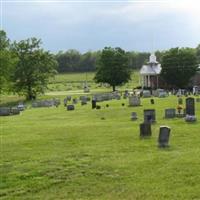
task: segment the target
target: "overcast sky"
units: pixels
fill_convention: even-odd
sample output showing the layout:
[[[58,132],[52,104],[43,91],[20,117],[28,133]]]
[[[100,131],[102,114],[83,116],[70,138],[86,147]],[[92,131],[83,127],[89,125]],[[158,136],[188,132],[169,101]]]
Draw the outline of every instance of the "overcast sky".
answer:
[[[165,0],[155,1],[147,0],[129,1],[123,0],[119,1],[115,0],[105,1],[96,0],[78,1],[56,0],[52,1],[24,0],[25,1],[13,0],[2,0],[1,15],[2,27],[7,33],[8,37],[12,40],[20,40],[32,37],[42,38],[43,43],[43,47],[48,50],[55,52],[61,50],[76,49],[82,52],[101,49],[107,46],[117,47],[118,46],[126,50],[147,51],[153,51],[156,49],[162,50],[177,46],[184,47],[196,47],[200,42],[200,0]]]

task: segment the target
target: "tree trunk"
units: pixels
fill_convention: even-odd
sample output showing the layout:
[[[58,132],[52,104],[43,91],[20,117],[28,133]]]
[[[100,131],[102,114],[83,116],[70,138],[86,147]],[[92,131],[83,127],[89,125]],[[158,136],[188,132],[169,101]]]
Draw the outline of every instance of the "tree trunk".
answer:
[[[113,93],[115,90],[115,85],[113,85],[112,87],[113,89]]]

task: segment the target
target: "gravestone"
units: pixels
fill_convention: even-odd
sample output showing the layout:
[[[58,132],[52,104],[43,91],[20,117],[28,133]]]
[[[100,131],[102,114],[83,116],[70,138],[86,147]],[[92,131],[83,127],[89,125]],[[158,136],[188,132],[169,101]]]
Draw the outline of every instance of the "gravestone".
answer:
[[[147,123],[154,123],[156,120],[156,116],[155,109],[148,109],[144,110],[144,122]]]
[[[176,109],[172,108],[168,108],[170,109],[165,109],[165,118],[175,118],[176,116]]]
[[[71,101],[72,96],[71,98],[71,96],[66,96],[66,100],[69,101]]]
[[[73,104],[77,104],[78,102],[78,101],[75,97],[72,101]]]
[[[14,108],[11,108],[11,113],[12,115],[16,115],[20,114],[20,110],[16,107],[12,107]]]
[[[194,98],[190,97],[191,98],[187,98],[186,101],[186,115],[193,115],[194,117],[195,113],[195,103]]]
[[[67,105],[67,111],[75,110],[75,106],[73,105]]]
[[[141,124],[140,125],[140,136],[141,138],[150,137],[152,134],[151,128],[151,124],[149,123],[143,123]]]
[[[140,97],[135,95],[131,96],[129,98],[129,106],[140,106],[141,102],[140,101]]]
[[[131,120],[133,121],[138,119],[137,114],[136,112],[132,112],[131,115]]]
[[[182,105],[183,104],[183,100],[180,96],[178,99],[178,105]]]
[[[145,99],[146,98],[151,97],[151,92],[148,90],[143,90],[142,95]]]
[[[195,99],[191,97],[190,97],[186,99],[186,114],[185,121],[189,122],[193,122],[196,121],[195,112]]]
[[[65,98],[64,101],[64,106],[67,106],[67,98]]]
[[[154,99],[150,99],[150,103],[152,104],[156,104],[155,103]]]
[[[25,105],[21,102],[20,102],[17,107],[19,111],[24,111],[25,109]]]
[[[168,145],[170,134],[171,129],[169,127],[165,126],[160,126],[160,128],[158,140],[158,146],[162,148],[170,146]]]
[[[11,113],[11,109],[8,107],[0,107],[0,116],[9,116]]]
[[[92,109],[96,108],[96,100],[92,100]]]

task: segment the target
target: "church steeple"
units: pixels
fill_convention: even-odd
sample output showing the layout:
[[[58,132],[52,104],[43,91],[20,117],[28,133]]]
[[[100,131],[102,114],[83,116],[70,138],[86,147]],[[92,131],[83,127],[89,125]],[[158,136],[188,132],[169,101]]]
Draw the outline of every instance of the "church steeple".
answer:
[[[150,56],[149,55],[149,60],[148,64],[158,64],[158,62],[157,62],[155,53],[152,52]]]

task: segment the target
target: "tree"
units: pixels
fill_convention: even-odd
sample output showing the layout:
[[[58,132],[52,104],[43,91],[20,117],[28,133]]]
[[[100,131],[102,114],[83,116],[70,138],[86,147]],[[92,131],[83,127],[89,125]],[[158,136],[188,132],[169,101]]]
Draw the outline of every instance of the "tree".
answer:
[[[174,87],[181,88],[185,88],[188,84],[190,80],[195,74],[197,70],[198,65],[197,64],[197,59],[196,54],[194,49],[188,48],[173,48],[168,51],[165,52],[162,58],[161,65],[162,63],[162,69],[161,74],[162,78],[166,81],[166,83]]]
[[[0,92],[7,91],[10,89],[11,85],[11,78],[14,66],[15,66],[16,60],[12,54],[9,48],[10,48],[10,42],[6,35],[6,31],[5,33],[2,29],[0,32]]]
[[[96,82],[105,83],[107,83],[111,85],[114,92],[116,86],[121,85],[127,82],[131,79],[131,72],[130,68],[128,64],[128,57],[125,51],[120,48],[117,48],[105,47],[102,52],[101,56],[99,60],[97,71],[94,79],[95,79]]]
[[[27,100],[35,99],[37,95],[37,94],[44,93],[45,88],[46,89],[49,77],[53,76],[56,72],[55,67],[56,69],[57,63],[54,58],[54,56],[47,51],[44,51],[41,47],[40,49],[41,42],[42,41],[35,38],[30,38],[30,39],[19,41],[21,42],[14,42],[12,46],[12,49],[15,54],[18,58],[19,60],[17,63],[14,74],[13,78],[15,91],[19,94],[21,95],[21,94],[26,96]]]

